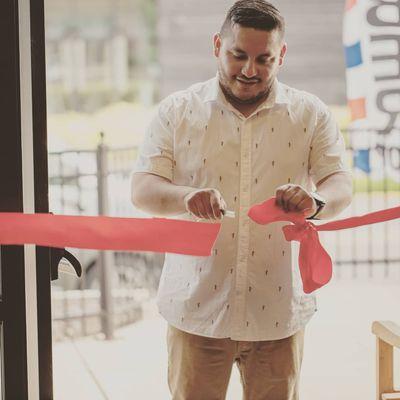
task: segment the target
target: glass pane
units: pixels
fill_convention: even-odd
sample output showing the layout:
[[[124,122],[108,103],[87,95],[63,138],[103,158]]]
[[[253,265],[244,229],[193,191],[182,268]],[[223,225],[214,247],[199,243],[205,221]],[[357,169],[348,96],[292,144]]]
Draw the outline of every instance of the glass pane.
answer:
[[[147,125],[159,102],[171,93],[215,76],[216,68],[210,45],[213,33],[219,29],[230,1],[133,0],[116,2],[112,6],[103,1],[83,2],[46,2],[46,16],[50,211],[61,214],[129,216],[142,215],[130,205],[130,175]],[[157,400],[168,398],[165,322],[157,313],[154,300],[163,258],[154,254],[102,253],[76,249],[72,251],[81,262],[84,272],[80,280],[71,275],[62,275],[52,286],[54,373],[54,390],[56,399],[119,398],[146,398]],[[334,261],[334,280],[319,293],[319,309],[306,330],[306,350],[301,383],[301,398],[331,400],[350,397],[349,390],[355,398],[372,398],[374,391],[374,341],[369,327],[374,319],[392,319],[398,323],[400,271],[399,221],[352,230],[321,233],[320,238]],[[288,21],[289,56],[279,77],[283,82],[320,96],[328,105],[343,131],[346,140],[348,165],[353,165],[356,154],[353,144],[359,144],[363,150],[381,147],[383,142],[373,143],[349,129],[350,113],[347,107],[341,24],[343,17],[343,0],[320,2],[308,0],[297,2],[287,0],[279,2]],[[338,219],[398,205],[400,198],[399,184],[391,179],[374,181],[364,170],[354,168],[355,196],[352,204]],[[228,400],[242,398],[239,373],[234,367],[228,391]],[[102,183],[108,186],[106,195],[99,193],[99,178],[107,176]],[[332,386],[336,388],[328,393],[326,388]],[[113,339],[107,337],[114,328]]]

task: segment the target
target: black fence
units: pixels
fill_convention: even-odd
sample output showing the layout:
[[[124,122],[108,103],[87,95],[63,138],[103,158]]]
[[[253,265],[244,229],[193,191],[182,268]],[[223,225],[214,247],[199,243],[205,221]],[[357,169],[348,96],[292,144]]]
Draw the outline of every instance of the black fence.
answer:
[[[60,340],[67,336],[78,336],[102,332],[108,339],[113,336],[113,328],[134,322],[142,317],[142,306],[153,297],[156,291],[161,270],[163,259],[161,255],[149,253],[103,252],[84,250],[71,250],[81,262],[84,270],[83,276],[80,280],[62,273],[59,280],[53,283],[53,322],[55,339]],[[130,202],[130,176],[137,154],[137,148],[108,149],[102,144],[94,151],[68,151],[49,154],[50,203],[51,211],[57,214],[87,215],[138,216]],[[335,277],[339,279],[351,278],[364,279],[385,279],[400,278],[400,246],[399,242],[400,226],[399,219],[387,223],[336,232],[324,232],[320,234],[321,241],[332,257],[335,264]],[[337,218],[366,213],[372,211],[397,206],[400,202],[400,185],[389,185],[384,183],[378,187],[366,174],[354,170],[354,198],[351,206]],[[348,157],[353,158],[353,150],[348,148]]]
[[[162,255],[149,253],[104,252],[76,249],[71,250],[81,262],[83,269],[83,276],[79,280],[67,274],[60,274],[60,279],[52,283],[53,335],[55,340],[60,340],[66,337],[87,335],[102,332],[108,338],[112,338],[114,328],[134,322],[142,317],[142,304],[153,298],[157,287],[163,260]],[[137,148],[108,150],[102,143],[95,151],[70,151],[49,153],[50,207],[55,214],[82,215],[134,216],[135,212],[130,202],[130,176],[136,156]],[[68,265],[60,269],[68,273]]]
[[[393,144],[393,138],[400,134],[399,128],[393,128],[391,135],[377,134],[378,130],[353,128],[344,131],[347,144],[347,154],[349,165],[353,165],[353,173],[354,195],[351,206],[336,218],[359,215],[400,205],[400,151],[398,147],[398,139]],[[335,232],[337,233],[327,232],[320,235],[325,246],[329,251],[335,263],[335,273],[338,278],[347,278],[383,280],[395,279],[400,282],[400,248],[399,244],[400,230],[400,219],[384,223]],[[356,145],[356,150],[352,145]]]

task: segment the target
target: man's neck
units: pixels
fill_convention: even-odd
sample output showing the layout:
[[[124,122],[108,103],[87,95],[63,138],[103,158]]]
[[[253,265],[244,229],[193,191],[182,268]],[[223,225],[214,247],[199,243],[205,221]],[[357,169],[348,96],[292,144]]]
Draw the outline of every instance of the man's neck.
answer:
[[[243,116],[247,118],[248,117],[255,111],[264,100],[263,100],[253,104],[242,104],[240,103],[236,104],[236,105],[231,102],[230,102],[234,108],[238,110]]]
[[[267,100],[271,92],[272,86],[272,84],[269,88],[267,92],[253,103],[245,103],[238,101],[227,93],[224,87],[220,83],[220,87],[227,101],[246,118],[253,114],[256,109],[263,103]]]

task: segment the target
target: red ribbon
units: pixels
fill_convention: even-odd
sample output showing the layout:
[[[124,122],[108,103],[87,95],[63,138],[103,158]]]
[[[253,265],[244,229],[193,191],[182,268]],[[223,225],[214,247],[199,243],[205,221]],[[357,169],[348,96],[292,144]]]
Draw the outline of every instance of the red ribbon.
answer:
[[[304,293],[310,293],[328,283],[332,276],[332,261],[329,255],[319,241],[318,231],[331,231],[352,228],[400,218],[400,207],[396,207],[366,214],[361,216],[352,217],[331,222],[319,225],[315,225],[306,219],[301,213],[285,212],[275,204],[275,196],[264,202],[251,207],[248,213],[249,217],[257,223],[263,225],[277,221],[288,221],[294,224],[282,227],[286,240],[290,241],[294,240],[300,242],[299,262],[300,272],[303,284]]]
[[[209,256],[221,227],[221,223],[205,223],[159,218],[131,218],[72,216],[44,214],[0,213],[0,245],[11,245],[33,244],[58,248],[67,247],[108,250],[145,251],[164,252],[200,256]],[[389,209],[318,225],[306,220],[301,213],[285,212],[275,205],[275,197],[253,206],[248,213],[250,218],[260,224],[267,224],[276,221],[288,221],[294,224],[282,227],[286,240],[300,242],[299,263],[304,292],[310,293],[329,282],[332,275],[332,260],[319,241],[318,231],[328,231],[351,228],[400,218],[400,206]]]
[[[107,250],[145,251],[164,252],[200,256],[209,256],[219,232],[221,224],[217,223],[199,223],[188,221],[158,218],[131,218],[74,216],[44,214],[0,213],[0,245],[11,245],[34,244],[49,247],[66,247]]]

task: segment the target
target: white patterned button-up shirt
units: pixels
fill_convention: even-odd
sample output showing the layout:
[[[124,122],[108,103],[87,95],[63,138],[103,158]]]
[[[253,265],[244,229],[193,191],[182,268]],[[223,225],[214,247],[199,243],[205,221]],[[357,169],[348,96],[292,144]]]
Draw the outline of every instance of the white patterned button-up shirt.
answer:
[[[277,187],[289,183],[298,184],[311,191],[319,180],[333,173],[346,170],[344,163],[344,140],[328,108],[315,96],[289,87],[276,80],[269,97],[253,114],[246,118],[228,103],[220,89],[217,77],[171,95],[161,102],[140,149],[135,172],[147,172],[167,178],[175,184],[200,188],[216,188],[221,192],[229,210],[235,210],[236,217],[223,219],[220,233],[210,257],[200,257],[166,254],[158,292],[158,305],[160,313],[172,325],[184,331],[204,336],[251,341],[280,339],[292,335],[304,326],[316,310],[315,295],[304,295],[297,262],[298,252],[297,243],[286,242],[281,229],[286,223],[278,222],[265,226],[258,225],[248,218],[247,213],[250,207],[274,195]]]

